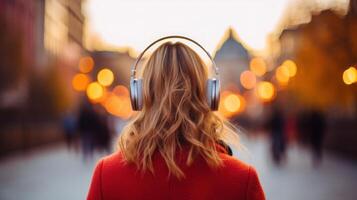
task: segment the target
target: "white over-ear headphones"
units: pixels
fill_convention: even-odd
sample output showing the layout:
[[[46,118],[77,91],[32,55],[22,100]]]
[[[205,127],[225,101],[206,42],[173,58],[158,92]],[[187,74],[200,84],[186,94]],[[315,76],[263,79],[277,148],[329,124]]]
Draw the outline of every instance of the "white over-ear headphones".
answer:
[[[218,69],[212,57],[204,47],[197,42],[192,39],[182,36],[166,36],[155,41],[145,48],[143,52],[139,55],[131,70],[130,89],[130,94],[132,109],[138,111],[142,109],[143,105],[143,101],[142,86],[143,82],[141,78],[136,78],[136,69],[139,62],[144,54],[150,47],[159,42],[163,40],[174,38],[187,40],[195,44],[201,48],[208,56],[212,62],[212,66],[214,70],[214,77],[208,79],[206,87],[207,89],[207,102],[211,109],[211,110],[215,111],[219,109],[218,108],[220,97],[220,85]]]

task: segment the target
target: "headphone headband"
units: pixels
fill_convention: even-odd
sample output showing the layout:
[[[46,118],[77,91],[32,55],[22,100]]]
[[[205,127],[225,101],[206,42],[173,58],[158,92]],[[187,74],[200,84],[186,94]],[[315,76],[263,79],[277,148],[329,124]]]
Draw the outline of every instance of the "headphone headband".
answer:
[[[136,69],[139,62],[147,50],[154,45],[159,42],[163,40],[174,38],[187,40],[195,44],[203,50],[207,55],[210,59],[212,63],[215,75],[216,76],[220,75],[219,74],[219,70],[211,55],[209,53],[204,47],[194,40],[190,38],[183,36],[175,35],[171,35],[173,36],[168,36],[160,38],[153,42],[148,46],[146,47],[142,53],[140,53],[140,54],[136,60],[131,70],[131,77],[134,78],[136,74]]]

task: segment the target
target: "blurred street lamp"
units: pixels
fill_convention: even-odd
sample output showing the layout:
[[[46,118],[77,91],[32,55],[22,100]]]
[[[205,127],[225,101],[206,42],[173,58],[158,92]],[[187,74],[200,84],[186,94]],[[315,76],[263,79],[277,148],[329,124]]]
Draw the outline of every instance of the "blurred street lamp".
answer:
[[[265,61],[261,58],[253,58],[250,62],[250,68],[253,73],[258,76],[262,76],[266,73],[267,69]]]
[[[108,113],[109,113],[115,116],[125,119],[129,118],[132,114],[133,112],[131,108],[131,105],[129,96],[119,96],[113,93],[111,93],[104,103],[104,106]]]
[[[238,96],[234,94],[229,94],[224,100],[224,105],[226,109],[230,112],[234,112],[233,113],[238,111],[241,105],[241,104],[240,100]]]
[[[105,93],[103,86],[101,85],[97,82],[93,82],[89,84],[86,91],[87,95],[90,100],[97,101],[103,97],[104,95],[104,91]]]
[[[240,81],[243,87],[247,89],[251,89],[255,87],[256,83],[256,77],[254,73],[250,71],[247,70],[243,72],[240,77]]]
[[[353,67],[350,67],[344,71],[343,74],[343,80],[345,84],[349,85],[354,83],[357,82],[357,69]]]
[[[223,91],[221,95],[222,100],[219,107],[219,111],[224,117],[228,118],[236,115],[244,111],[245,107],[245,102],[244,98],[240,95],[230,91]]]
[[[72,87],[77,91],[84,91],[86,90],[88,85],[90,81],[90,78],[85,74],[79,73],[75,75],[72,80]]]
[[[129,90],[123,85],[118,85],[113,89],[113,93],[118,96],[129,96]]]
[[[265,81],[258,83],[257,88],[257,94],[260,99],[264,102],[266,102],[270,101],[274,98],[275,94],[275,90],[273,84],[269,82]]]
[[[286,65],[282,65],[280,66],[276,69],[276,70],[275,74],[276,78],[281,85],[287,85],[288,82],[290,77],[289,72],[289,70],[287,66]]]
[[[104,86],[109,86],[113,83],[114,79],[114,75],[112,71],[110,69],[106,68],[101,70],[100,70],[97,76],[97,79],[100,84]]]
[[[94,66],[94,61],[92,57],[88,56],[84,57],[82,57],[79,62],[79,70],[83,73],[88,73],[92,71]]]
[[[294,77],[296,75],[297,71],[297,67],[295,63],[291,60],[286,60],[285,62],[284,60],[283,67],[284,65],[287,69],[289,77]]]
[[[276,79],[279,83],[279,84],[283,86],[287,85],[290,79],[291,78],[295,76],[297,72],[297,67],[295,63],[291,60],[285,60],[281,66],[277,67],[276,71],[275,72]]]
[[[122,85],[118,85],[113,89],[112,93],[107,96],[109,97],[105,100],[103,105],[107,111],[109,113],[115,116],[125,119],[129,118],[132,114],[133,112],[131,108],[131,106],[128,89],[124,86]]]

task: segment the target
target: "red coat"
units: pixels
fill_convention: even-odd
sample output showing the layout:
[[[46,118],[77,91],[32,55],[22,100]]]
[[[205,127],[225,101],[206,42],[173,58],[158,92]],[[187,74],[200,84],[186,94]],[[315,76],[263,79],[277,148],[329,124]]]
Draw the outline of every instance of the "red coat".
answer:
[[[124,164],[122,155],[119,151],[113,154],[100,160],[95,168],[94,173],[87,198],[87,200],[164,200],[168,199],[173,200],[265,200],[264,194],[256,172],[254,168],[222,152],[220,155],[223,160],[224,165],[216,169],[210,168],[202,158],[196,158],[193,164],[189,167],[185,165],[185,159],[179,159],[178,164],[185,174],[186,178],[179,180],[172,175],[168,179],[168,170],[162,157],[158,153],[153,157],[153,162],[155,173],[154,175],[149,172],[141,173],[134,164]],[[187,151],[185,150],[180,156],[187,157]]]

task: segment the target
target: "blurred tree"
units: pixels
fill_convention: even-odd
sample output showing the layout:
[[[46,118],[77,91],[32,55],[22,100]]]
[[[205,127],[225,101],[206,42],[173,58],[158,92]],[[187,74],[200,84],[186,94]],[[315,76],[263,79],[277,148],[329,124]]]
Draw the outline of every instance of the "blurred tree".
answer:
[[[349,67],[357,63],[357,56],[356,52],[357,46],[357,37],[354,38],[356,31],[357,18],[348,14],[345,17],[341,16],[330,10],[326,10],[317,15],[313,15],[310,23],[298,26],[293,32],[295,47],[292,55],[298,67],[298,72],[295,78],[290,81],[289,88],[295,95],[299,102],[306,106],[313,107],[324,108],[338,106],[342,106],[346,108],[350,108],[350,106],[355,104],[356,94],[356,84],[348,86],[343,83],[342,78],[343,71]]]

